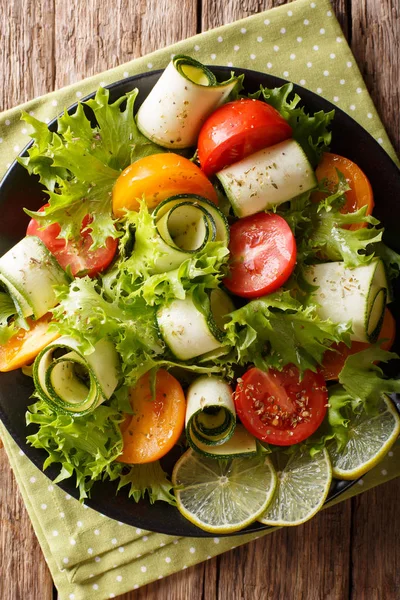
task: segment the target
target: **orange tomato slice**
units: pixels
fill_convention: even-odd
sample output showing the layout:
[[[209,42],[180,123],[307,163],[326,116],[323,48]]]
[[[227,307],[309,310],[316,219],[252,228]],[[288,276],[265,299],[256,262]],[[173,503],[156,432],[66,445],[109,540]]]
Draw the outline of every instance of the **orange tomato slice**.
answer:
[[[183,430],[186,410],[186,400],[180,383],[170,374],[165,370],[161,369],[157,372],[154,400],[150,386],[150,374],[148,373],[141,377],[135,387],[130,390],[130,401],[134,414],[126,416],[120,427],[123,439],[123,451],[117,460],[129,464],[141,464],[156,461],[167,453],[177,442]]]
[[[371,344],[361,342],[353,341],[349,347],[342,343],[332,345],[332,349],[325,351],[321,370],[326,380],[337,380],[346,360],[348,356],[369,348]],[[396,323],[390,311],[386,308],[383,322],[379,337],[379,340],[385,340],[381,345],[382,349],[386,350],[390,350],[394,342],[396,333]]]
[[[361,169],[352,161],[344,157],[330,153],[324,153],[320,162],[316,170],[316,176],[318,181],[327,180],[327,187],[333,192],[338,182],[338,177],[336,169],[343,173],[351,189],[345,193],[346,198],[346,202],[341,211],[343,213],[349,213],[354,212],[366,205],[367,207],[367,215],[371,214],[374,207],[373,193],[372,188],[368,179]],[[320,201],[328,195],[320,192],[315,192],[312,197],[313,201]],[[350,230],[356,230],[366,226],[366,223],[355,224],[347,226]]]
[[[116,218],[124,215],[124,209],[139,210],[139,202],[143,195],[149,208],[154,208],[162,201],[172,196],[180,194],[193,194],[202,196],[216,204],[218,201],[217,194],[212,184],[200,169],[200,168],[188,159],[174,153],[164,153],[147,156],[137,161],[126,168],[118,178],[113,188],[112,199],[113,213]]]
[[[19,332],[9,339],[6,344],[0,346],[0,372],[5,372],[17,369],[31,363],[40,351],[60,336],[57,332],[49,332],[48,329],[51,322],[52,315],[48,313],[36,321],[27,319],[30,327],[29,330],[20,329]]]

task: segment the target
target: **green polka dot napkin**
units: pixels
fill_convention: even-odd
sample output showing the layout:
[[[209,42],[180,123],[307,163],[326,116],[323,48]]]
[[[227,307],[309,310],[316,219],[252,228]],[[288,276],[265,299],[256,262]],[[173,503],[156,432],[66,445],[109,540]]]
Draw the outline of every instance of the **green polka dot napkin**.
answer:
[[[205,63],[250,68],[287,78],[320,94],[349,113],[370,132],[395,160],[395,154],[366,89],[353,57],[327,0],[299,0],[292,3],[194,37],[58,91],[6,112],[0,116],[0,172],[7,169],[10,161],[28,141],[27,131],[19,119],[22,108],[40,119],[49,121],[64,108],[102,85],[142,72],[165,67],[174,53],[189,53]],[[211,539],[179,538],[143,531],[112,520],[80,504],[52,483],[24,456],[1,425],[0,431],[30,516],[62,600],[100,600],[111,598],[209,558],[255,538],[255,534]],[[339,501],[400,475],[400,447],[399,443],[380,465],[342,497]],[[132,515],[136,508],[132,502]]]

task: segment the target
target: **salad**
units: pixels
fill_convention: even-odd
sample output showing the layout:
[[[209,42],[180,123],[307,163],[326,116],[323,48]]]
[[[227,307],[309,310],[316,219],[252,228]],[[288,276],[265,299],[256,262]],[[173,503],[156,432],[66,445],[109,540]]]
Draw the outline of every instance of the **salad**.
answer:
[[[388,394],[400,391],[400,380],[387,378],[378,364],[397,358],[390,350],[395,337],[395,322],[387,306],[393,300],[391,282],[400,272],[400,256],[383,244],[383,228],[373,215],[373,192],[365,174],[349,159],[329,152],[333,111],[308,115],[291,83],[247,95],[243,75],[219,82],[212,71],[189,56],[175,56],[145,99],[136,88],[111,104],[108,90],[100,87],[94,98],[78,105],[73,115],[65,111],[58,119],[56,133],[27,113],[21,117],[32,129],[33,144],[19,161],[46,189],[46,202],[38,211],[25,211],[31,218],[25,237],[0,259],[0,372],[21,368],[34,382],[33,402],[27,410],[28,443],[49,453],[43,468],[55,462],[61,466],[56,482],[75,476],[81,500],[87,498],[95,481],[115,480],[134,500],[169,502],[198,527],[214,533],[236,532],[256,520],[272,525],[296,525],[312,517],[324,504],[333,478],[355,480],[379,461],[395,442],[400,432],[400,419]],[[181,454],[169,477],[164,462],[178,448]]]

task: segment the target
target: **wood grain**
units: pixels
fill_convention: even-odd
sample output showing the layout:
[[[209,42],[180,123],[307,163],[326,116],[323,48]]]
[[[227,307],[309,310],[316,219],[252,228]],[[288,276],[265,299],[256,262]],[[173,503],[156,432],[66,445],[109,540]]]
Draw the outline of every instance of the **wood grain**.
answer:
[[[0,448],[0,596],[1,600],[51,600],[53,592],[53,583],[27,513],[14,477],[8,462],[4,448]]]
[[[229,598],[241,598],[250,600],[276,600],[280,599],[313,600],[342,600],[348,596],[349,576],[351,505],[348,501],[326,510],[304,525],[293,529],[287,528],[223,555],[219,559],[219,576],[217,600],[225,600]]]
[[[54,0],[20,0],[8,2],[4,0],[0,0],[0,71],[2,83],[0,87],[0,110],[6,109],[52,90],[54,86],[55,65],[54,60]]]
[[[398,542],[400,518],[395,504],[400,492],[400,481],[395,481],[323,512],[312,521],[297,529],[286,529],[141,589],[121,596],[120,600],[346,600],[400,600],[400,546]],[[286,2],[282,0],[203,0],[202,5],[194,0],[116,0],[111,4],[105,0],[0,0],[0,72],[4,83],[0,89],[0,109],[8,108],[36,96],[104,70],[203,30],[218,26]],[[399,0],[333,0],[333,6],[394,144],[400,147],[400,101],[397,89],[400,45]],[[0,448],[0,600],[52,600],[53,592],[51,579],[25,510],[4,452]]]
[[[116,66],[137,57],[168,45],[195,34],[197,30],[197,7],[196,0],[141,0],[134,2],[127,0],[115,0],[111,11],[109,2],[98,0],[88,0],[87,2],[55,0],[55,88],[60,87]]]
[[[353,499],[352,532],[351,600],[398,600],[400,596],[400,545],[399,541],[400,529],[400,513],[398,503],[400,495],[400,480],[398,479],[388,484],[382,485]]]
[[[352,3],[352,31],[351,46],[370,93],[396,150],[400,153],[400,100],[399,93],[400,71],[400,0],[358,0]]]

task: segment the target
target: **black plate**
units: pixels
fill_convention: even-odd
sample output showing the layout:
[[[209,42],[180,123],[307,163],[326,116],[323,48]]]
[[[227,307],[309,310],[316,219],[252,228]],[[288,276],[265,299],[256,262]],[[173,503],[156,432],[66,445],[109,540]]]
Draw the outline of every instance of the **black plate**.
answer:
[[[374,214],[385,224],[385,241],[396,250],[400,251],[400,240],[398,224],[400,220],[400,181],[399,170],[378,143],[359,125],[345,113],[317,95],[299,86],[294,86],[307,110],[312,113],[321,110],[328,111],[335,108],[336,112],[332,127],[332,151],[345,156],[357,163],[369,178],[374,190],[376,206]],[[163,502],[158,502],[153,505],[143,501],[135,504],[123,490],[116,496],[116,484],[108,483],[96,483],[92,491],[92,499],[87,501],[87,505],[112,518],[145,529],[173,535],[207,537],[211,535],[196,527],[182,517],[177,509]],[[0,255],[6,251],[24,236],[29,218],[22,211],[23,206],[37,210],[45,201],[43,190],[35,177],[30,177],[25,169],[14,161],[0,185],[1,220],[0,225]],[[28,446],[25,441],[27,430],[25,424],[25,413],[32,390],[31,380],[18,371],[0,374],[0,416],[11,435],[28,457],[41,469],[46,453]],[[160,70],[122,80],[109,86],[112,102],[136,86],[140,91],[136,106],[136,110],[160,76]],[[236,68],[237,73],[244,73],[246,92],[255,92],[261,84],[270,88],[283,85],[284,80],[273,76]],[[338,496],[354,483],[333,480],[328,500]],[[62,482],[61,487],[72,496],[79,497],[72,480]],[[221,80],[226,79],[231,69],[223,67],[211,68]],[[263,530],[267,527],[256,523],[243,530],[240,534]],[[396,321],[400,325],[400,300],[392,305]],[[58,473],[58,469],[53,466],[46,470],[46,475],[53,480]],[[50,129],[56,130],[55,120],[49,124]],[[73,113],[76,103],[68,110]],[[400,298],[399,286],[396,297]]]

